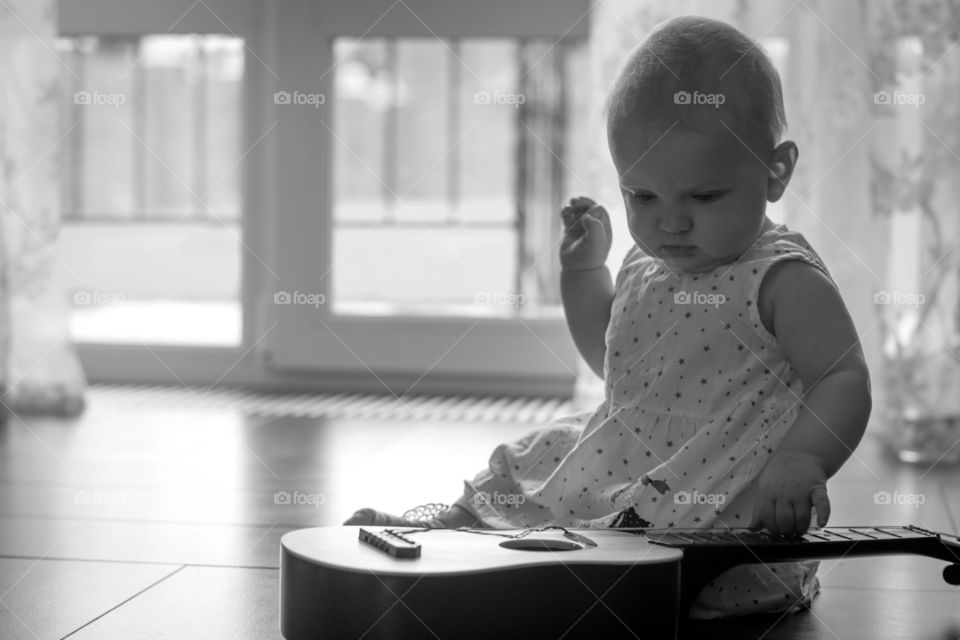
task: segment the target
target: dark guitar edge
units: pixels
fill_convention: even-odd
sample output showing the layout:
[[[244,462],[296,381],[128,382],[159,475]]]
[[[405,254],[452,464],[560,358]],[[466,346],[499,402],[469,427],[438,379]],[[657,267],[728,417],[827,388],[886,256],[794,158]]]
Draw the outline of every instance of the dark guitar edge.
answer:
[[[644,534],[655,544],[682,549],[685,555],[681,565],[681,621],[687,618],[690,609],[697,596],[708,583],[727,570],[737,565],[881,555],[919,555],[949,562],[943,571],[944,581],[952,585],[960,585],[960,536],[932,531],[913,525],[905,527],[876,527],[872,526],[848,527],[831,527],[812,531],[799,539],[761,534],[768,538],[767,544],[749,546],[745,542],[725,543],[698,541],[696,537],[708,537],[713,532],[738,533],[736,529],[710,530],[647,530]],[[846,540],[811,540],[807,537],[823,533],[835,535],[885,530],[909,532],[911,537]],[[674,541],[666,542],[656,538],[675,537],[678,532],[693,537],[690,543]]]

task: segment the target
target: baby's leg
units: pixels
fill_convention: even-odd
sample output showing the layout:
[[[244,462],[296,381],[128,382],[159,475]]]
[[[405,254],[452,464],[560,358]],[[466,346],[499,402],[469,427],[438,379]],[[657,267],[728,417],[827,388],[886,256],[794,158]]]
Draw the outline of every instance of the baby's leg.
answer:
[[[756,613],[778,613],[791,612],[808,608],[820,589],[817,569],[820,563],[816,559],[794,562],[737,565],[718,576],[705,587],[694,602],[689,615],[690,619],[711,619]]]
[[[448,510],[438,516],[436,519],[443,523],[446,528],[468,527],[471,528],[485,528],[485,525],[472,513],[458,504],[453,504]]]
[[[360,525],[389,526],[404,526],[408,524],[402,517],[383,512],[370,508],[364,508],[357,511],[349,518],[343,522],[343,525]]]
[[[408,520],[402,517],[368,508],[361,509],[355,512],[352,517],[345,521],[343,525],[404,526],[412,526],[438,528],[455,528],[460,527],[483,528],[483,523],[470,512],[459,505],[455,504],[436,516],[425,520]]]

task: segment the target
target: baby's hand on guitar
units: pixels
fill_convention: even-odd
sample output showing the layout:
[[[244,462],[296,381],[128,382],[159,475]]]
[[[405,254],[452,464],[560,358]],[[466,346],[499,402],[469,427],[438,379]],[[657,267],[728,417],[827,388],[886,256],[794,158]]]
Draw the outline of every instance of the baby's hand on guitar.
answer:
[[[757,480],[757,498],[750,529],[757,530],[765,528],[773,535],[803,535],[811,525],[811,507],[816,509],[818,527],[826,526],[830,513],[830,505],[826,488],[826,474],[824,462],[816,455],[795,451],[774,453]]]

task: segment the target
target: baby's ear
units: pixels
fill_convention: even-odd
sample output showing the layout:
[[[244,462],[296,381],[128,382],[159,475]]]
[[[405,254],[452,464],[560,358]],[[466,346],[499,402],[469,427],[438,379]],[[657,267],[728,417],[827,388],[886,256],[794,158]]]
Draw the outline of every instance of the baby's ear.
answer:
[[[768,168],[767,201],[774,202],[779,200],[785,191],[796,165],[799,151],[796,144],[792,141],[785,141],[774,149],[767,164]]]

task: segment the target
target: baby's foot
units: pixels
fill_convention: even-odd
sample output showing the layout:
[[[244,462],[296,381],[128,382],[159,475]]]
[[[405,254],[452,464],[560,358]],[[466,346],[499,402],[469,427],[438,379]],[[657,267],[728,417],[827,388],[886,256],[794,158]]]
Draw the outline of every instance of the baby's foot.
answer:
[[[370,508],[364,508],[356,511],[348,520],[344,521],[343,525],[362,525],[385,526],[410,526],[414,524],[404,518],[383,512]]]

